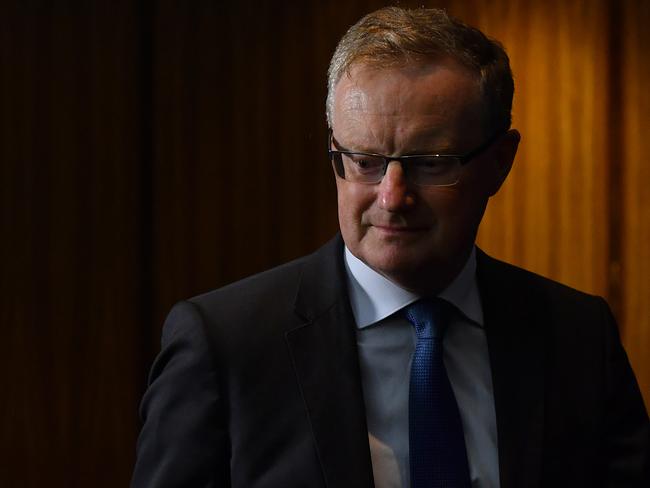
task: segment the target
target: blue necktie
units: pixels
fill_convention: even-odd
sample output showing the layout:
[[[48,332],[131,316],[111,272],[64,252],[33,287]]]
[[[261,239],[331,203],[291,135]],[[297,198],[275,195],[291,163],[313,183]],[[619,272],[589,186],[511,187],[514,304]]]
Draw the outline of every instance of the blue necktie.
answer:
[[[458,406],[444,365],[442,344],[448,317],[452,306],[443,300],[439,298],[420,300],[405,308],[405,316],[416,327],[417,343],[412,362],[409,395],[409,448],[411,488],[469,488],[471,485],[462,425]]]

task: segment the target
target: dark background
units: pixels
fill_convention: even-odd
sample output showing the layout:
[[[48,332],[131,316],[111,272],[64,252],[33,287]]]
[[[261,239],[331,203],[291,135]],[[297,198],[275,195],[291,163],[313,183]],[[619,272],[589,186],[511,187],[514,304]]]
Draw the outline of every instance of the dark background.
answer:
[[[0,1],[0,257],[0,322],[3,334],[0,370],[0,486],[106,487],[127,486],[132,468],[139,422],[137,410],[151,362],[157,351],[163,316],[176,301],[219,286],[314,250],[337,230],[334,182],[325,153],[326,131],[324,111],[327,65],[337,41],[354,21],[385,2],[267,1],[231,2],[207,1]],[[473,23],[484,1],[434,2],[435,6],[457,6],[466,21]],[[422,2],[400,2],[405,6],[418,6]]]
[[[324,108],[327,62],[340,35],[367,7],[294,2],[120,1],[19,1],[0,3],[0,138],[2,218],[0,245],[2,261],[0,322],[5,332],[2,368],[0,485],[7,486],[126,486],[131,472],[139,423],[137,407],[145,386],[147,371],[158,348],[163,317],[175,301],[224,284],[311,251],[336,232],[335,189],[325,152],[326,134]]]

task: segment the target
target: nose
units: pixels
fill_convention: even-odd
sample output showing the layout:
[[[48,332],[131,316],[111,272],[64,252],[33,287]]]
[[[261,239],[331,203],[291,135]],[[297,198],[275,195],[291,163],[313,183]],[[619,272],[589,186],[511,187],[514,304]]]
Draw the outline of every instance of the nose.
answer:
[[[385,174],[378,187],[378,203],[381,208],[390,212],[394,212],[403,210],[414,205],[415,201],[413,194],[409,190],[403,168],[400,163],[396,161],[391,161],[388,166]]]

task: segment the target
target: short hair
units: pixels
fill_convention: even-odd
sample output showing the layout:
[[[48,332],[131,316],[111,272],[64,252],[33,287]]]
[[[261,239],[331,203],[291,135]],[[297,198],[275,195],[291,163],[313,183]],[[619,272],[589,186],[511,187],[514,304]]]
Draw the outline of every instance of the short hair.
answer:
[[[349,29],[337,45],[328,70],[328,89],[326,105],[327,122],[331,129],[335,87],[342,76],[349,73],[354,64],[362,64],[379,68],[431,61],[447,56],[455,60],[477,76],[482,97],[486,104],[486,121],[492,131],[507,130],[511,125],[511,114],[514,83],[508,57],[502,45],[497,41],[488,37],[480,31],[447,14],[445,10],[424,8],[409,10],[398,7],[386,7],[365,16]]]

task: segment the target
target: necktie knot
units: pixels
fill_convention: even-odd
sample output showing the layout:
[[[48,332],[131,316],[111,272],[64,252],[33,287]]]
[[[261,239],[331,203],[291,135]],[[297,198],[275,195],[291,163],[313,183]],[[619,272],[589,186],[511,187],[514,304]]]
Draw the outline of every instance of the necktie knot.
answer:
[[[443,299],[437,298],[431,299],[422,299],[415,302],[405,308],[404,311],[407,320],[413,324],[415,328],[418,340],[423,339],[437,339],[442,340],[446,331],[450,312],[451,312],[451,305]]]

